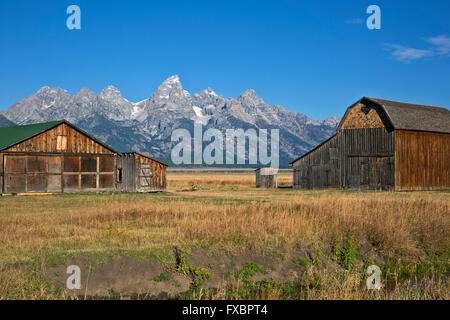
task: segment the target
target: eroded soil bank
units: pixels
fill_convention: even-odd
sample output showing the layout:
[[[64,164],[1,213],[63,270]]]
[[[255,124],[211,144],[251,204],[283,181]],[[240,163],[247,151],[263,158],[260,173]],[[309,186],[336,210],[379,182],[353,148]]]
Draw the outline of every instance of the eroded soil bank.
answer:
[[[367,289],[366,262],[356,258],[352,266],[343,266],[341,261],[328,254],[323,254],[320,247],[309,250],[299,250],[292,256],[288,257],[261,255],[249,250],[238,254],[212,254],[201,249],[183,250],[174,246],[172,259],[164,260],[153,257],[146,259],[122,256],[100,259],[84,256],[68,259],[63,264],[45,268],[45,276],[60,293],[63,298],[84,299],[338,299],[408,298],[433,297],[439,299],[448,298],[448,274],[443,273],[415,274],[404,275],[391,273],[381,259],[377,262],[387,274],[381,274],[382,289],[375,292]],[[67,275],[67,267],[77,265],[81,272],[81,289],[67,290],[67,280],[73,273]]]

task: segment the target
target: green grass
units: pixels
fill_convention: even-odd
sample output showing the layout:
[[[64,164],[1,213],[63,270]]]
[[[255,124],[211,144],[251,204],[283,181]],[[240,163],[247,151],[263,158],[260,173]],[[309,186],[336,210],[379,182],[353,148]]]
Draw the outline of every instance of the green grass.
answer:
[[[153,278],[152,280],[156,282],[166,282],[171,280],[172,278],[170,274],[165,273],[161,273],[161,274]]]

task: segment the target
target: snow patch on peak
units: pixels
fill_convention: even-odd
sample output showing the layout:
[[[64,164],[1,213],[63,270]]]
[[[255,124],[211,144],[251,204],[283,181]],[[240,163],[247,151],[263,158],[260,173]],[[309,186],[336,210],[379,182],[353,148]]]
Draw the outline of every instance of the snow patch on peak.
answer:
[[[175,84],[180,83],[180,79],[178,75],[174,75],[168,78],[163,82],[166,84]]]
[[[197,106],[192,106],[193,109],[195,113],[198,117],[204,117],[202,110],[203,109]]]
[[[132,117],[134,117],[138,115],[143,109],[137,105],[135,104],[134,104],[132,112]]]
[[[209,88],[205,90],[205,94],[206,93],[209,95],[216,97],[218,97],[217,93],[213,90],[210,88]]]
[[[43,103],[42,108],[44,110],[45,110],[53,106],[54,106],[55,102],[54,100],[53,102],[52,102],[49,104],[47,104]]]
[[[145,100],[142,100],[138,102],[132,103],[134,105],[139,105],[147,101],[147,99],[143,99]]]
[[[204,115],[203,112],[202,108],[201,108],[197,106],[192,106],[194,112],[196,116],[196,118],[195,120],[202,123],[204,125],[206,125],[211,117],[209,116]]]

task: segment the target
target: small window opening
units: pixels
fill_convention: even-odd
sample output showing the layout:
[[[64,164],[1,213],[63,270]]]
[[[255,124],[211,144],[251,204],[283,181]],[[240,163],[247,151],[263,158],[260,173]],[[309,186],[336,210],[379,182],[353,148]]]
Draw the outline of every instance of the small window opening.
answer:
[[[62,135],[59,135],[57,138],[57,151],[67,151],[67,137]]]

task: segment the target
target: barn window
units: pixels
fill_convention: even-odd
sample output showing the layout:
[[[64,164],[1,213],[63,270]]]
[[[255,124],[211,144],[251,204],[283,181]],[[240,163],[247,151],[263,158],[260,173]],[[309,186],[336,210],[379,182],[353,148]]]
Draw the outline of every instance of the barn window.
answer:
[[[62,135],[59,135],[57,138],[57,151],[67,151],[67,137]]]
[[[117,182],[121,183],[122,181],[122,177],[123,179],[122,174],[122,168],[118,168],[117,171]]]
[[[361,109],[362,112],[366,115],[370,112],[371,108],[368,106],[363,106]]]

